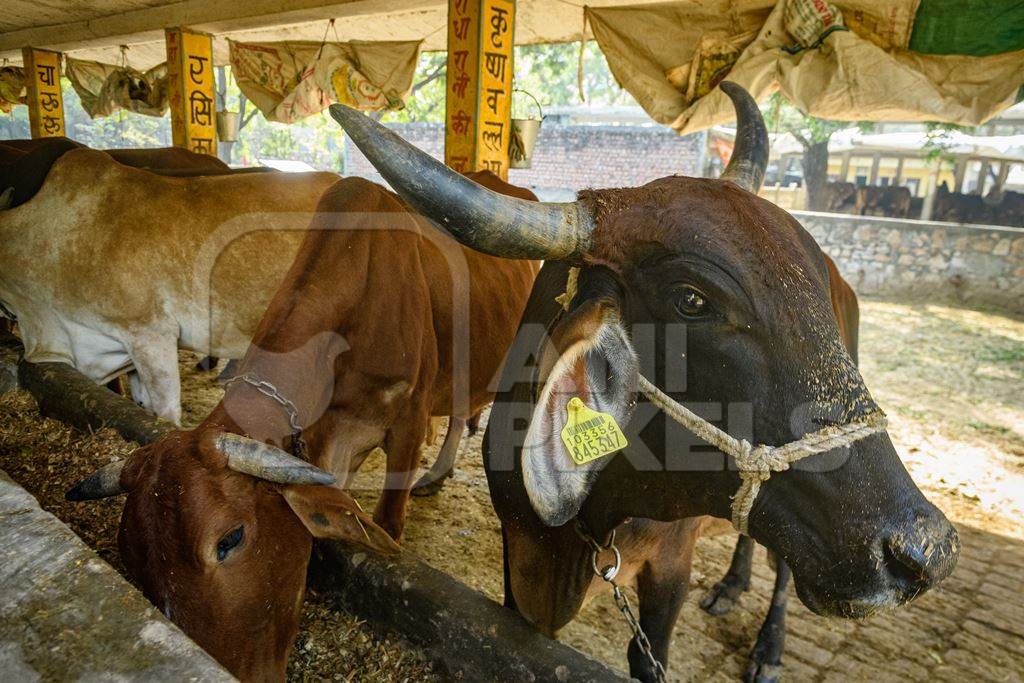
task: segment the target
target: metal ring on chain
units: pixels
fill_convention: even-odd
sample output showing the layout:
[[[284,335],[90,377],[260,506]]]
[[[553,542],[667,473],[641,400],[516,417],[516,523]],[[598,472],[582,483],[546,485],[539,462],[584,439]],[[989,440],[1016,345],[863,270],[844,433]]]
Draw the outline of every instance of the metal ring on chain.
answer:
[[[621,554],[615,543],[615,530],[613,529],[607,544],[601,545],[586,529],[582,522],[577,519],[575,527],[577,533],[581,538],[591,549],[591,563],[594,574],[611,585],[616,606],[623,615],[629,625],[638,646],[650,663],[658,683],[663,683],[666,679],[666,673],[663,664],[654,656],[650,642],[633,611],[625,594],[615,580],[621,566]],[[597,565],[598,556],[603,551],[609,551],[613,552],[615,559],[614,565],[610,565],[603,570],[599,569]]]
[[[616,546],[610,544],[610,549],[614,555],[614,564],[606,566],[603,570],[598,568],[599,551],[595,550],[591,550],[591,563],[594,573],[605,581],[610,582],[617,576],[621,568],[621,555]]]
[[[304,458],[306,453],[306,445],[302,433],[302,429],[299,419],[299,411],[293,402],[282,394],[271,382],[255,378],[247,374],[242,374],[230,378],[224,382],[225,389],[233,383],[241,381],[255,388],[258,392],[280,404],[285,410],[292,433],[295,455]]]

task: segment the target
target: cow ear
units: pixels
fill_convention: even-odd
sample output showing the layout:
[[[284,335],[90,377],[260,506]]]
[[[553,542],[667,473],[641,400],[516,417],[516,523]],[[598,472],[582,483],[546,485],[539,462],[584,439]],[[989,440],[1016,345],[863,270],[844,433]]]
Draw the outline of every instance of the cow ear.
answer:
[[[393,554],[400,550],[398,545],[385,530],[374,523],[372,519],[363,512],[353,498],[346,492],[334,486],[316,485],[292,485],[281,488],[282,494],[291,508],[313,536],[317,538],[340,540],[365,547],[384,554]]]
[[[562,525],[576,516],[600,471],[610,459],[605,456],[578,466],[572,459],[560,437],[568,419],[568,403],[577,397],[592,410],[611,415],[620,427],[624,427],[631,413],[638,372],[636,355],[620,322],[618,308],[605,301],[595,301],[578,307],[553,330],[551,344],[540,366],[547,370],[524,442],[521,464],[525,487],[535,512],[549,527]]]

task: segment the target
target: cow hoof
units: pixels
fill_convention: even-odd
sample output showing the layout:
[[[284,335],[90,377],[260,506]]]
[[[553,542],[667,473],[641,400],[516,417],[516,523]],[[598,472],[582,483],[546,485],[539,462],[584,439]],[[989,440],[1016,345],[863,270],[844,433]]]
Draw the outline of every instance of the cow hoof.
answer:
[[[198,372],[207,372],[215,369],[219,361],[218,357],[206,356],[194,365],[193,369]]]
[[[752,657],[744,676],[744,683],[778,683],[784,667],[781,663],[773,664],[761,663],[757,661]]]
[[[723,580],[716,583],[710,591],[700,600],[700,607],[708,613],[714,616],[718,616],[726,614],[734,608],[743,592],[748,588],[744,584],[734,581],[728,574]]]
[[[433,496],[440,492],[444,487],[446,481],[450,475],[441,477],[436,480],[432,478],[431,473],[428,472],[415,483],[411,491],[411,494],[418,497],[426,497]]]

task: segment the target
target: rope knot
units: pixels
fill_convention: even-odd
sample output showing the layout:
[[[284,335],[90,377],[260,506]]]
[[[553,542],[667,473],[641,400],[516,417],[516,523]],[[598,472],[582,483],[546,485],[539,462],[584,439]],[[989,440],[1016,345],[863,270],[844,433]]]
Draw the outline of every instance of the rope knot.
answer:
[[[733,454],[738,469],[743,479],[755,479],[759,481],[767,481],[772,473],[784,471],[789,468],[789,462],[777,448],[769,445],[760,445],[754,446],[745,440],[739,440],[737,452]]]

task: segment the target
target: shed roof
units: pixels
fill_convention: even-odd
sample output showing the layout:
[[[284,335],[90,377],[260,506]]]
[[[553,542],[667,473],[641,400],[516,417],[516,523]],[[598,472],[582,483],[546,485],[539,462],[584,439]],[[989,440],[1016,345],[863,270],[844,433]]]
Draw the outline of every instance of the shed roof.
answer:
[[[215,60],[227,64],[226,39],[253,41],[323,40],[329,18],[337,21],[327,39],[351,40],[384,41],[425,39],[424,50],[444,49],[448,0],[253,0],[6,0],[4,12],[0,14],[0,56],[20,65],[22,47],[27,45],[61,51],[79,58],[114,63],[121,61],[120,46],[126,44],[128,64],[143,70],[165,60],[163,28],[181,25],[216,35]],[[583,4],[564,0],[517,0],[516,44],[535,44],[578,40],[583,30]],[[617,6],[643,4],[633,0],[587,0],[590,6]]]

